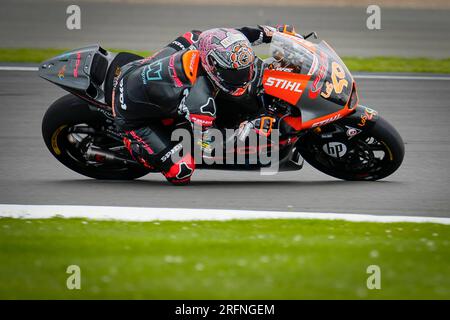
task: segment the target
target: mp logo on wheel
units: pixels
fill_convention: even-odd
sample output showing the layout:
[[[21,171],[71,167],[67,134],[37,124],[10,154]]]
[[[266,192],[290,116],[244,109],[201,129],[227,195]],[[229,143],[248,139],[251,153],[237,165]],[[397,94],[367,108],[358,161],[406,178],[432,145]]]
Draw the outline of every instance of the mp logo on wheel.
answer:
[[[335,158],[340,158],[347,153],[347,148],[345,144],[338,142],[330,142],[323,145],[323,151],[328,155]]]

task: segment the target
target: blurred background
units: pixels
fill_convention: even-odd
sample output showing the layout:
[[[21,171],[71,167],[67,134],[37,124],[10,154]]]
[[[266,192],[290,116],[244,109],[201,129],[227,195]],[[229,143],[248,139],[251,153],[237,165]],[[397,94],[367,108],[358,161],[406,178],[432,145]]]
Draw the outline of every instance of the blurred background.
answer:
[[[368,17],[367,6],[373,1],[365,0],[360,1],[342,0],[335,1],[289,0],[249,0],[245,1],[229,0],[163,0],[114,1],[102,0],[76,1],[48,0],[35,1],[29,0],[2,0],[0,14],[0,47],[26,47],[71,48],[93,43],[98,43],[107,48],[143,50],[155,50],[165,45],[179,34],[192,29],[202,30],[219,26],[243,26],[247,25],[289,23],[295,25],[298,32],[304,34],[310,31],[317,31],[320,38],[326,40],[343,56],[363,56],[448,57],[450,52],[450,1],[446,0],[421,1],[417,0],[384,0],[375,2],[381,7],[381,30],[368,30],[365,23]],[[71,4],[78,4],[81,10],[81,30],[68,30],[66,26],[66,9]],[[265,48],[259,48],[258,53],[265,53]]]
[[[381,29],[367,29],[368,7],[372,1],[330,0],[184,0],[122,1],[0,0],[0,204],[29,205],[53,205],[59,208],[69,205],[223,209],[295,212],[333,212],[350,214],[450,217],[450,126],[450,0],[377,0],[375,4],[381,8]],[[98,43],[108,49],[154,51],[189,30],[264,24],[293,24],[301,35],[314,31],[335,48],[357,80],[360,103],[375,109],[399,130],[406,145],[406,157],[399,171],[379,182],[337,181],[306,164],[301,172],[286,172],[273,176],[262,176],[257,172],[230,172],[215,170],[197,170],[191,186],[184,188],[171,188],[161,174],[152,174],[136,181],[107,181],[88,179],[66,168],[49,153],[41,136],[42,118],[48,107],[67,92],[38,77],[36,64],[67,49]],[[215,222],[154,222],[144,223],[67,219],[30,220],[0,218],[0,298],[170,298],[227,298],[296,299],[301,298],[450,299],[450,226],[431,224],[387,224],[310,220],[262,220]],[[82,291],[66,290],[67,266],[74,264],[82,267]],[[383,290],[369,290],[366,283],[368,265],[382,266]],[[68,30],[66,9],[75,3],[81,9],[81,30]],[[256,52],[267,55],[267,47],[259,46]]]

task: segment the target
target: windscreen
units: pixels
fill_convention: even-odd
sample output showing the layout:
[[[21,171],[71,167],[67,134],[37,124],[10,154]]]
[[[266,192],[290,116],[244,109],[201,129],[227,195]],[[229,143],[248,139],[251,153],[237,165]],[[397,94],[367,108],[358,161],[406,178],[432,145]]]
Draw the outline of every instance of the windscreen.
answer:
[[[317,96],[342,106],[346,104],[352,91],[353,79],[350,73],[344,63],[330,46],[324,40],[316,44],[300,38],[282,33],[274,32],[270,46],[270,53],[273,58],[271,64],[273,69],[293,73],[300,74],[308,77],[309,83],[306,89],[308,92],[308,97],[315,100]]]
[[[293,72],[307,75],[313,73],[317,67],[318,57],[316,53],[317,49],[313,43],[291,36],[276,32],[273,36],[270,46],[270,55],[275,59],[274,63],[279,70]]]
[[[267,68],[276,72],[283,72],[285,75],[270,73],[273,77],[265,77],[273,82],[274,76],[292,81],[296,81],[301,83],[301,87],[298,88],[295,99],[289,99],[293,93],[286,90],[277,90],[273,88],[271,81],[265,81],[266,91],[269,90],[271,94],[283,99],[292,104],[296,104],[300,108],[305,118],[312,118],[317,117],[319,110],[325,115],[341,108],[345,106],[349,100],[353,86],[353,78],[343,62],[332,48],[324,41],[316,44],[298,37],[289,35],[283,33],[275,32],[270,47],[270,54],[272,58],[267,61]],[[281,83],[279,88],[284,89]],[[275,87],[279,82],[274,82]],[[299,76],[296,79],[295,74]]]

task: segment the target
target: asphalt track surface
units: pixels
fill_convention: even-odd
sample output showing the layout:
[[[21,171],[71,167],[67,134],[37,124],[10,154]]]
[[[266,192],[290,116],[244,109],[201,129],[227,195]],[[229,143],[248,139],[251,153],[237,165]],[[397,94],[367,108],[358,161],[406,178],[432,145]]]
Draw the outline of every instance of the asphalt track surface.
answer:
[[[198,208],[326,212],[413,215],[424,216],[449,217],[450,199],[448,185],[450,178],[450,131],[448,123],[450,119],[450,81],[358,79],[361,103],[376,109],[399,130],[406,144],[406,153],[403,165],[397,172],[383,181],[373,182],[350,182],[337,180],[319,172],[308,165],[301,171],[278,174],[274,176],[262,176],[255,172],[240,172],[201,170],[196,171],[191,185],[184,187],[174,187],[167,184],[159,174],[151,174],[136,181],[121,182],[92,180],[72,172],[59,163],[48,151],[41,137],[41,120],[48,106],[66,92],[39,78],[35,72],[11,71],[0,71],[0,204],[91,205]]]
[[[180,5],[158,5],[119,3],[80,2],[81,14],[81,30],[67,30],[66,25],[66,8],[71,3],[66,1],[2,0],[0,6],[0,47],[45,47],[68,48],[80,47],[92,43],[98,43],[108,48],[155,50],[163,46],[180,34],[192,29],[206,29],[219,26],[238,26],[262,24],[293,23],[301,34],[313,30],[317,31],[321,39],[327,40],[341,56],[373,56],[388,55],[438,57],[448,57],[450,52],[450,10],[424,10],[381,8],[381,30],[368,30],[366,26],[367,13],[364,7],[341,8],[329,7],[276,7],[247,5],[233,6],[208,5],[204,6]],[[267,49],[260,48],[257,52],[265,54]]]

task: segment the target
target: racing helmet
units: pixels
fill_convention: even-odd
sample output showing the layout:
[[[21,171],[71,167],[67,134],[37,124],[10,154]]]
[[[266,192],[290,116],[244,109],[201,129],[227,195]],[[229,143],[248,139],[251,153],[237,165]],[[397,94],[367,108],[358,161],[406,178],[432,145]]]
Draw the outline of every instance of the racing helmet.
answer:
[[[234,29],[226,28],[217,28],[204,31],[200,34],[197,47],[200,53],[200,60],[202,65],[209,77],[218,88],[225,92],[234,96],[239,96],[245,93],[254,77],[254,69],[255,55],[250,43],[246,37],[240,32]]]

